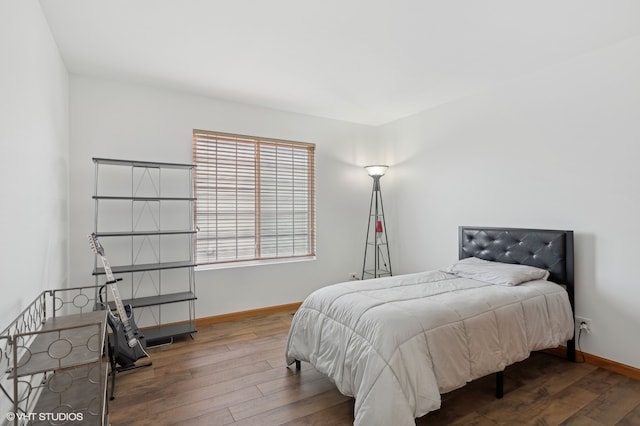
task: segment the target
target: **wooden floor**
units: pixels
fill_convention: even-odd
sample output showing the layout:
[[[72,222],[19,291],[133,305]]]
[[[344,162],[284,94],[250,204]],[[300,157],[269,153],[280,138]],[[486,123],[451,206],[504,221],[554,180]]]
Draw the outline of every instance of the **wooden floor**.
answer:
[[[341,395],[329,380],[304,362],[300,373],[284,365],[284,349],[291,318],[291,313],[280,313],[216,324],[203,327],[192,337],[162,347],[150,348],[153,366],[117,374],[116,399],[109,403],[111,425],[348,425],[353,423],[353,399]],[[419,425],[640,425],[640,382],[587,364],[569,363],[558,357],[544,353],[534,353],[529,359],[508,368],[505,373],[505,397],[500,400],[494,399],[494,376],[480,379],[459,390],[443,395],[442,408],[416,420]]]

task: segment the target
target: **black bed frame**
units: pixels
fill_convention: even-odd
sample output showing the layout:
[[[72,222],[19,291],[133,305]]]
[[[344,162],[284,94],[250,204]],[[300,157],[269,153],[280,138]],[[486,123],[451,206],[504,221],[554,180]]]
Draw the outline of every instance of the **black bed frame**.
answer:
[[[474,257],[486,260],[506,263],[527,265],[545,269],[550,272],[549,280],[564,286],[567,290],[572,311],[574,313],[574,258],[573,231],[561,230],[549,230],[514,228],[500,228],[465,226],[459,226],[459,259]],[[504,391],[504,371],[496,373],[496,397],[502,398]],[[576,361],[575,338],[567,342],[567,359],[572,362]]]
[[[476,257],[481,259],[506,263],[527,265],[545,269],[550,272],[549,280],[564,286],[567,290],[572,311],[574,313],[574,256],[573,231],[558,230],[490,227],[464,226],[459,226],[459,259],[471,257]],[[496,372],[496,397],[502,398],[504,393],[504,371]],[[575,339],[571,339],[567,344],[566,358],[574,363],[576,359],[575,344]],[[300,371],[301,365],[299,360],[295,360],[296,369]]]

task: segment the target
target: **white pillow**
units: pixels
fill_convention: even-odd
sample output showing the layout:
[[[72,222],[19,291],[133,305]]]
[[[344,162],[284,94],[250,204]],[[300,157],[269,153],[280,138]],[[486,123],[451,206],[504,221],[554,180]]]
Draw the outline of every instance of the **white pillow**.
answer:
[[[484,260],[473,257],[460,260],[443,271],[462,277],[504,286],[515,286],[528,281],[537,280],[547,280],[549,276],[549,271],[531,266],[503,263]]]

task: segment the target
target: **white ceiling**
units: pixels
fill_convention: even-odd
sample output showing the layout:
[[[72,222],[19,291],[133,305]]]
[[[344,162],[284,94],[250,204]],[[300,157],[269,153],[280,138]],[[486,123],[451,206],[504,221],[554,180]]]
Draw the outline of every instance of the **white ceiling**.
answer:
[[[382,124],[489,88],[506,80],[518,77],[640,34],[640,0],[367,0],[39,0],[69,72],[169,88],[242,103],[372,125]]]

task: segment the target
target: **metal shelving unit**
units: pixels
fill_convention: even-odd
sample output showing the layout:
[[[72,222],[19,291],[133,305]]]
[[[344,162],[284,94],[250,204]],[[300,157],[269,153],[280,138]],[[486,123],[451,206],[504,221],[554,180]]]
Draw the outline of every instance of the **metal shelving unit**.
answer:
[[[95,186],[93,198],[95,203],[95,217],[94,232],[101,241],[112,266],[112,272],[122,280],[118,284],[124,303],[133,306],[135,320],[150,346],[171,342],[174,337],[195,333],[195,310],[194,243],[196,231],[194,225],[193,164],[166,163],[98,158],[93,158],[95,169]],[[96,258],[93,274],[96,278],[96,285],[103,281],[105,272]]]

